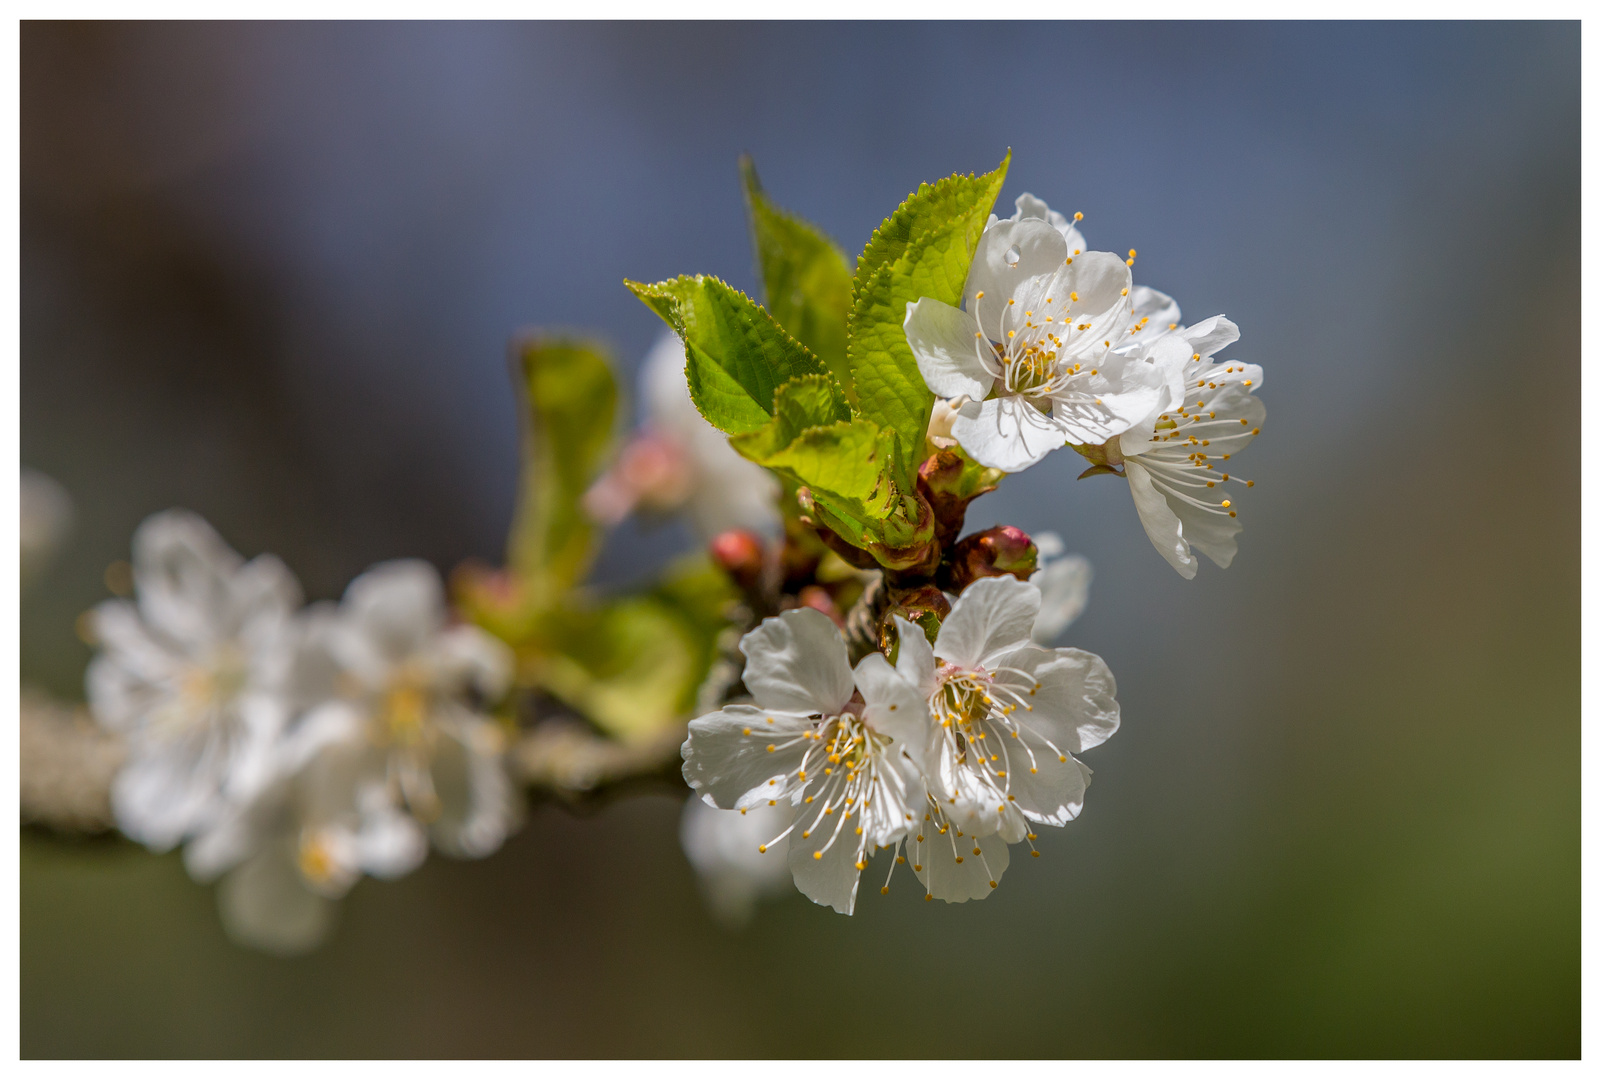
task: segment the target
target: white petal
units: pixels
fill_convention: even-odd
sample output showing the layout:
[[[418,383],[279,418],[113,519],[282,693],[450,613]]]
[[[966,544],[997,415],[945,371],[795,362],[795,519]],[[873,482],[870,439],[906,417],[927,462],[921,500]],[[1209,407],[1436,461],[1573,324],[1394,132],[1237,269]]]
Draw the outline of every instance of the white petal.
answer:
[[[112,782],[111,805],[120,831],[156,852],[167,851],[191,835],[208,829],[220,821],[227,807],[221,793],[227,776],[226,742],[204,731],[135,750]]]
[[[500,750],[504,738],[498,725],[486,719],[460,717],[443,726],[448,735],[441,738],[431,764],[432,782],[441,804],[441,815],[428,828],[437,849],[457,858],[482,858],[496,851],[520,821],[520,803],[517,792],[506,774]]]
[[[1196,574],[1197,563],[1182,535],[1182,525],[1161,493],[1154,489],[1146,470],[1134,457],[1125,461],[1125,472],[1141,523],[1147,535],[1160,554],[1186,579],[1192,579]]]
[[[346,617],[390,661],[398,661],[421,649],[443,625],[445,620],[445,596],[439,574],[431,564],[418,559],[405,559],[378,564],[354,579],[346,589],[341,608]]]
[[[979,353],[990,349],[989,341],[983,339],[973,318],[962,310],[929,298],[923,298],[914,303],[908,303],[904,326],[907,339],[925,382],[934,393],[944,398],[969,397],[982,399],[994,384],[996,368],[992,360],[989,367]]]
[[[686,801],[680,825],[680,840],[686,855],[696,871],[703,896],[715,916],[727,925],[738,926],[749,922],[758,897],[786,891],[793,885],[788,860],[789,837],[781,836],[792,820],[795,812],[787,802],[776,807],[758,806],[745,813],[715,809],[693,795]]]
[[[792,798],[802,786],[795,776],[809,744],[800,734],[811,730],[814,724],[804,715],[732,704],[721,711],[697,718],[689,723],[689,735],[682,749],[684,779],[712,805],[722,809],[742,809]]]
[[[503,696],[509,686],[515,664],[515,655],[504,642],[475,626],[457,625],[446,628],[432,642],[432,650],[449,676],[449,686],[456,691],[470,686],[491,703]]]
[[[1135,285],[1129,290],[1131,333],[1125,333],[1113,346],[1121,351],[1130,352],[1137,351],[1180,329],[1181,315],[1179,306],[1170,296],[1143,285]],[[1144,327],[1139,327],[1143,319]]]
[[[814,902],[848,915],[853,913],[861,872],[857,864],[866,861],[871,852],[864,851],[864,838],[855,836],[856,814],[849,818],[837,811],[823,819],[809,837],[803,836],[800,825],[791,835],[788,861],[796,887]]]
[[[199,515],[183,510],[170,510],[147,517],[136,530],[132,543],[132,562],[139,607],[144,619],[161,633],[188,648],[206,647],[220,634],[230,634],[237,628],[230,624],[234,606],[229,582],[244,562]]]
[[[1028,579],[1041,590],[1041,608],[1032,632],[1033,639],[1040,644],[1047,644],[1059,637],[1080,615],[1087,603],[1092,571],[1089,561],[1078,554],[1052,559]],[[1043,537],[1036,537],[1036,546]]]
[[[1008,396],[981,402],[970,402],[964,406],[953,424],[953,434],[966,452],[983,465],[1009,472],[1021,471],[1040,461],[1050,452],[1064,445],[1067,437],[1060,425],[1020,396]]]
[[[697,463],[696,479],[685,506],[697,534],[708,542],[719,533],[732,529],[743,528],[771,538],[782,534],[782,518],[777,508],[780,486],[772,473],[740,456],[729,446],[725,436],[701,422],[710,435],[709,439],[697,439],[694,447]],[[709,440],[711,447],[701,446]]]
[[[1008,575],[978,579],[963,592],[942,625],[933,651],[942,660],[970,670],[988,667],[999,657],[1014,651],[1030,641],[1032,629],[1040,608],[1040,593],[1037,587]]]
[[[331,931],[337,909],[335,902],[310,890],[299,873],[292,852],[283,844],[274,844],[234,870],[219,884],[217,898],[223,925],[230,937],[240,945],[281,956],[303,955],[320,945]]]
[[[352,861],[364,872],[380,879],[394,879],[407,875],[418,867],[426,858],[427,838],[421,826],[410,816],[393,805],[390,793],[383,787],[375,785],[364,788],[358,796],[361,812],[359,825],[353,835]]]
[[[1063,266],[1068,255],[1067,245],[1061,234],[1046,221],[1030,218],[1015,222],[998,221],[983,234],[976,249],[964,290],[964,306],[976,319],[981,330],[992,339],[1000,340],[1008,326],[1007,304],[1023,283],[1032,278],[1050,275]],[[981,300],[977,296],[979,291],[985,294]]]
[[[1203,417],[1212,469],[1199,468],[1186,457],[1186,442],[1149,444],[1137,457],[1128,457],[1125,468],[1145,527],[1160,551],[1168,551],[1152,530],[1152,521],[1158,522],[1164,541],[1172,528],[1184,556],[1193,562],[1192,547],[1208,555],[1218,566],[1227,568],[1237,550],[1236,536],[1242,525],[1220,504],[1224,501],[1222,456],[1238,454],[1253,439],[1265,417],[1265,406],[1240,381],[1197,392],[1206,393],[1209,416]],[[1214,489],[1205,487],[1206,480],[1216,477]],[[1162,500],[1160,510],[1151,498]],[[1177,433],[1182,435],[1186,425],[1181,425]]]
[[[1013,310],[1033,311],[1037,320],[1041,312],[1049,313],[1074,328],[1065,341],[1068,355],[1101,355],[1108,340],[1116,347],[1129,319],[1129,303],[1125,291],[1130,285],[1130,273],[1123,261],[1108,252],[1087,252],[1058,267],[1049,275],[1032,279],[1019,285]],[[1067,319],[1061,318],[1065,306]]]
[[[906,620],[898,615],[894,617],[898,638],[898,653],[895,668],[905,680],[913,686],[927,699],[935,690],[935,662],[933,648],[922,628]]]
[[[1162,416],[1183,403],[1185,396],[1185,381],[1191,368],[1189,343],[1180,336],[1168,335],[1150,344],[1148,348],[1117,358],[1108,373],[1130,389],[1154,389],[1157,393],[1144,397],[1119,398],[1118,403],[1125,415],[1131,415],[1136,408],[1141,408],[1141,415],[1120,433],[1120,451],[1125,455],[1141,452],[1153,442],[1157,424]]]
[[[958,903],[987,897],[999,883],[1009,863],[1008,845],[997,835],[975,840],[971,833],[957,838],[955,824],[926,819],[920,826],[924,842],[908,841],[908,860],[929,894],[938,899]],[[943,836],[938,830],[942,824],[946,830]]]
[[[919,769],[926,771],[933,766],[939,731],[930,711],[927,695],[900,674],[881,653],[868,654],[858,665],[855,672],[856,683],[866,701],[863,718],[874,730],[891,737],[895,748],[906,753]],[[917,637],[926,639],[919,628],[913,627]]]
[[[1012,713],[1011,719],[1027,734],[1032,733],[1057,748],[1057,753],[1076,753],[1103,743],[1117,730],[1120,721],[1114,677],[1102,659],[1093,653],[1071,648],[1044,649],[1031,644],[1002,659],[1001,666],[1031,674],[1035,686],[1020,688],[1029,707]],[[1013,686],[1026,681],[1026,677],[1013,676]]]
[[[1211,358],[1213,354],[1237,341],[1240,336],[1239,327],[1225,316],[1217,315],[1185,329],[1183,335],[1190,345],[1194,353],[1198,353],[1202,359]]]
[[[1029,193],[1024,193],[1015,200],[1016,209],[1009,220],[1015,222],[1027,218],[1036,218],[1046,220],[1063,236],[1069,254],[1076,254],[1087,249],[1087,243],[1082,235],[1067,216],[1049,208],[1045,201],[1036,197]]]
[[[1030,821],[1061,827],[1081,813],[1091,772],[1069,754],[1061,756],[1025,731],[1021,738],[1033,753],[1032,764],[1025,767],[1021,760],[1009,776],[1014,803]]]
[[[827,616],[811,608],[799,608],[767,619],[741,639],[740,649],[747,659],[743,680],[758,704],[769,709],[828,715],[840,713],[851,698],[854,687],[846,647],[837,627]]]

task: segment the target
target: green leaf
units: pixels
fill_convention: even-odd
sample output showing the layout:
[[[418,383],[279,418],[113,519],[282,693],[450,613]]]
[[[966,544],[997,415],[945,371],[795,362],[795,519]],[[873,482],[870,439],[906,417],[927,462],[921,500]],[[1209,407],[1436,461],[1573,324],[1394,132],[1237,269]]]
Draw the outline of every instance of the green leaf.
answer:
[[[877,230],[858,261],[853,303],[848,323],[847,361],[854,388],[857,414],[894,433],[902,460],[913,468],[920,458],[934,395],[927,388],[905,337],[906,304],[927,296],[957,306],[972,258],[1004,179],[1010,160],[1010,151],[995,171],[979,176],[953,176],[918,189]],[[909,476],[899,475],[896,481],[909,487]]]
[[[680,721],[693,703],[693,693],[705,671],[704,651],[669,605],[652,596],[626,597],[589,610],[568,610],[550,615],[550,651],[538,659],[536,682],[615,738],[644,738]]]
[[[581,579],[595,553],[595,529],[580,509],[580,501],[611,451],[619,390],[602,347],[584,340],[552,338],[527,340],[516,347],[515,361],[524,399],[520,495],[508,546],[507,564],[528,584],[535,605],[547,603]]]
[[[628,281],[624,283],[679,334],[685,343],[688,382],[692,398],[705,419],[729,435],[754,430],[766,424],[772,415],[774,391],[790,379],[798,375],[827,374],[818,358],[791,337],[758,304],[721,281],[709,276],[683,276],[651,285]]]
[[[537,660],[535,681],[615,738],[649,737],[692,716],[699,690],[718,654],[719,637],[729,625],[728,613],[738,594],[726,575],[702,553],[676,560],[647,594],[622,597],[590,606],[571,604],[547,617],[542,651]]]
[[[774,417],[763,428],[731,437],[730,444],[745,457],[771,469],[792,482],[807,487],[832,528],[858,547],[881,533],[879,525],[899,508],[899,494],[892,479],[897,463],[893,436],[869,421],[852,421],[836,386],[823,375],[793,379],[776,392]]]
[[[740,158],[740,167],[749,214],[751,233],[764,290],[766,307],[776,321],[827,365],[850,398],[851,384],[846,361],[847,320],[852,298],[851,272],[843,252],[815,226],[775,206],[766,196],[749,155]]]
[[[931,184],[924,183],[903,201],[893,214],[881,223],[858,258],[854,283],[857,291],[881,268],[899,259],[917,238],[929,232],[946,228],[954,222],[970,225],[976,213],[978,232],[972,238],[975,244],[1004,181],[1010,160],[1010,149],[996,170],[982,175],[956,174]]]

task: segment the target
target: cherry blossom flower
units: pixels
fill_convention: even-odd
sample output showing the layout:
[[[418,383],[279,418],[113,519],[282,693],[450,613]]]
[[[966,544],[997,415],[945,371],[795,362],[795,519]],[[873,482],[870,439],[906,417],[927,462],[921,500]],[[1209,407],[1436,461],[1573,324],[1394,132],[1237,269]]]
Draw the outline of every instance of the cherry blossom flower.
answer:
[[[112,787],[112,805],[119,829],[154,850],[165,851],[215,824],[231,804],[249,798],[271,772],[276,744],[289,717],[282,689],[293,648],[292,617],[302,598],[297,581],[281,560],[267,554],[245,563],[198,514],[172,509],[144,520],[131,543],[135,601],[105,601],[93,611],[93,631],[102,649],[87,669],[86,693],[98,723],[124,736],[129,754]]]
[[[513,660],[507,646],[473,626],[447,625],[443,586],[432,565],[413,559],[379,564],[351,582],[338,609],[323,604],[306,611],[285,698],[306,710],[277,752],[273,774],[258,796],[191,845],[185,856],[192,875],[204,880],[227,874],[218,895],[225,922],[239,939],[270,951],[293,952],[314,946],[332,920],[326,901],[339,899],[364,875],[393,879],[420,865],[430,844],[450,856],[481,857],[494,852],[519,821],[519,801],[504,765],[505,732],[482,708],[506,692]]]
[[[766,842],[784,831],[794,819],[794,809],[788,801],[778,805],[757,805],[745,811],[715,809],[693,794],[686,802],[680,828],[681,845],[696,872],[706,903],[717,920],[732,928],[742,927],[752,918],[757,900],[791,888],[787,835],[773,843]]]
[[[861,874],[874,852],[899,843],[920,814],[926,795],[920,772],[932,762],[936,734],[926,700],[878,653],[869,654],[852,673],[843,639],[832,621],[816,610],[801,608],[767,619],[740,641],[746,664],[743,680],[755,699],[753,704],[733,704],[692,721],[683,750],[685,779],[711,807],[740,811],[790,804],[795,819],[757,852],[776,856],[776,841],[789,838],[788,863],[797,887],[815,902],[846,914],[853,912]]]
[[[931,897],[959,902],[984,896],[997,885],[1008,861],[1007,844],[1036,839],[1031,824],[1064,825],[1079,814],[1091,771],[1072,756],[1109,739],[1120,724],[1114,679],[1101,658],[1074,648],[1045,649],[1031,641],[1040,606],[1039,588],[1005,575],[977,580],[958,597],[931,647],[922,633],[900,619],[897,669],[928,701],[940,734],[934,767],[925,774],[931,793],[918,830],[907,843],[914,869]]]
[[[1065,546],[1058,534],[1047,532],[1034,535],[1033,539],[1037,552],[1037,566],[1029,581],[1041,591],[1041,606],[1032,631],[1032,638],[1036,644],[1049,646],[1075,621],[1086,605],[1092,576],[1091,565],[1083,556],[1064,554]]]
[[[1235,499],[1255,482],[1239,476],[1231,460],[1258,435],[1265,418],[1265,406],[1254,394],[1264,377],[1259,365],[1214,359],[1215,354],[1238,339],[1238,327],[1224,316],[1215,316],[1188,328],[1177,325],[1178,309],[1171,305],[1170,323],[1137,348],[1165,371],[1171,388],[1163,404],[1127,431],[1099,446],[1080,448],[1085,457],[1111,470],[1120,466],[1129,483],[1141,523],[1154,546],[1183,577],[1193,579],[1199,564],[1192,547],[1227,569],[1236,553],[1240,526]]]
[[[1135,318],[1128,261],[1113,254],[1069,248],[1068,234],[1082,242],[1075,228],[1031,196],[1018,200],[1018,213],[1008,220],[993,220],[979,241],[964,289],[964,306],[958,309],[926,297],[908,305],[905,326],[908,342],[929,388],[943,399],[967,398],[951,426],[951,434],[972,458],[987,466],[1015,473],[1067,443],[1103,443],[1160,404],[1161,376],[1144,358],[1117,351]]]

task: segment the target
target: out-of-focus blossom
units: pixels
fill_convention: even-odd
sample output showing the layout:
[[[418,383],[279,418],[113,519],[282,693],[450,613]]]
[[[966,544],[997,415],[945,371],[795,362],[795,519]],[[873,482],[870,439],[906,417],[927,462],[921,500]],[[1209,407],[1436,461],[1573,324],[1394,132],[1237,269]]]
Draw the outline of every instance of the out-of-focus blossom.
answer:
[[[275,776],[258,797],[188,849],[188,866],[201,880],[227,874],[218,896],[225,921],[236,938],[270,951],[294,952],[315,946],[331,922],[325,901],[342,896],[363,874],[388,879],[408,873],[423,861],[429,844],[457,857],[482,857],[495,851],[518,822],[520,803],[504,765],[505,732],[482,708],[506,692],[513,660],[505,645],[471,625],[447,625],[443,586],[433,566],[418,560],[383,563],[353,580],[337,610],[323,605],[306,612],[289,697],[310,706],[278,753]]]
[[[815,902],[849,915],[853,911],[861,873],[875,850],[898,843],[921,813],[926,797],[920,770],[931,761],[935,735],[926,700],[890,666],[882,654],[869,654],[852,672],[840,631],[826,615],[804,607],[765,620],[740,641],[747,661],[743,679],[756,703],[734,704],[692,721],[683,750],[685,779],[709,805],[726,810],[792,805],[796,817],[782,832],[757,846],[758,854],[776,856],[775,842],[790,837],[788,863],[797,887]]]
[[[1036,644],[1049,646],[1078,618],[1087,603],[1092,574],[1090,563],[1083,556],[1064,554],[1065,546],[1058,534],[1048,532],[1035,535],[1033,539],[1038,553],[1037,568],[1028,581],[1039,589],[1041,596],[1040,612],[1035,621],[1032,637]]]
[[[730,928],[748,924],[759,898],[784,892],[792,886],[788,862],[788,835],[770,844],[772,837],[783,834],[794,818],[794,809],[787,801],[776,806],[759,805],[743,810],[720,810],[707,804],[693,794],[686,802],[680,829],[682,847],[696,872],[703,896],[713,915]]]
[[[25,467],[21,469],[19,537],[21,584],[26,587],[42,575],[65,542],[71,530],[73,515],[72,500],[64,487],[44,473]]]
[[[664,333],[642,363],[639,385],[647,414],[641,430],[626,444],[617,461],[585,495],[584,505],[591,518],[611,526],[633,512],[686,514],[703,541],[730,529],[747,529],[766,536],[777,536],[782,527],[776,505],[779,489],[776,480],[765,470],[742,457],[728,445],[727,437],[703,419],[690,397],[685,374],[685,354],[680,338]]]
[[[166,850],[215,824],[232,804],[251,798],[272,772],[275,749],[289,716],[283,689],[293,649],[293,615],[302,599],[297,581],[281,560],[266,554],[246,563],[199,515],[176,509],[149,517],[133,536],[132,566],[136,600],[109,600],[95,609],[91,626],[102,649],[90,665],[86,679],[88,700],[99,723],[124,737],[129,754],[111,789],[113,811],[122,832],[155,850]]]
[[[900,625],[898,671],[926,696],[941,735],[936,766],[927,773],[931,799],[909,847],[916,873],[932,897],[957,902],[989,895],[1008,863],[1007,844],[1034,839],[1029,823],[1064,825],[1079,814],[1091,772],[1071,755],[1102,743],[1115,732],[1120,721],[1113,677],[1100,657],[1076,649],[1043,649],[1030,638],[1041,607],[1038,587],[1010,576],[981,578],[960,594],[933,645],[909,624]]]

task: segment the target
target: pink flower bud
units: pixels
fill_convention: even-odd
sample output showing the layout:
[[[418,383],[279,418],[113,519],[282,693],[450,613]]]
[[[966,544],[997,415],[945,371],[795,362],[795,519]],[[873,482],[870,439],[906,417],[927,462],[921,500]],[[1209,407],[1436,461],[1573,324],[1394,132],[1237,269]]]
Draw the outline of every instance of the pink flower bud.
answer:
[[[765,559],[765,554],[762,539],[756,534],[748,530],[736,529],[720,533],[712,539],[709,548],[712,559],[727,572],[742,589],[749,591],[755,588],[760,579]]]
[[[1011,574],[1021,580],[1028,580],[1036,568],[1038,552],[1028,535],[1016,527],[1002,525],[968,536],[955,545],[950,554],[949,568],[951,584],[958,593],[980,578]]]

